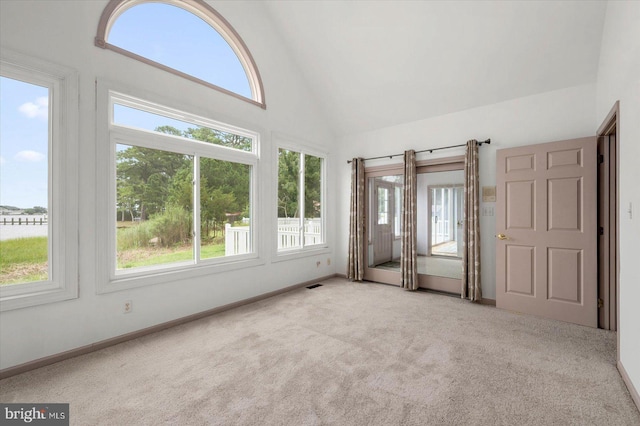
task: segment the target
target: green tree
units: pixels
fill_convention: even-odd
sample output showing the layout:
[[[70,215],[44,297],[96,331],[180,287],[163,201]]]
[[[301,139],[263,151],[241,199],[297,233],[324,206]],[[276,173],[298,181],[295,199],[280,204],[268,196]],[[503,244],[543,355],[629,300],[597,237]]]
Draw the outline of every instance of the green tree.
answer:
[[[278,217],[284,218],[298,217],[299,183],[300,154],[297,152],[280,149],[278,155]]]
[[[117,152],[117,179],[118,195],[129,196],[133,194],[135,201],[127,200],[126,204],[139,210],[140,220],[146,220],[150,214],[157,213],[162,209],[169,197],[168,186],[171,180],[181,168],[190,167],[192,162],[189,156],[141,147],[132,146]],[[125,205],[125,200],[118,200]]]
[[[193,211],[193,157],[152,149],[132,146],[128,147],[119,146],[117,154],[117,183],[118,209],[123,219],[126,212],[132,218],[139,216],[143,221],[153,216],[155,223],[168,209],[179,208],[188,214]],[[251,167],[248,165],[207,158],[202,158],[199,165],[200,175],[200,192],[202,234],[204,239],[208,238],[212,229],[215,237],[218,229],[222,229],[229,213],[239,213],[247,217],[250,209],[250,197]],[[171,126],[160,126],[154,130],[164,133],[242,150],[252,149],[252,139],[203,127],[194,127],[183,131]],[[172,217],[182,217],[173,210]]]
[[[316,218],[321,216],[321,196],[322,186],[321,182],[322,166],[322,160],[321,158],[309,155],[305,155],[305,218]]]
[[[195,128],[189,128],[181,134],[185,137],[196,140],[246,151],[251,151],[252,147],[252,141],[250,138],[208,128],[202,127]]]
[[[168,193],[168,202],[172,205],[181,207],[186,211],[192,211],[193,207],[193,190],[194,186],[193,179],[193,171],[192,167],[184,167],[177,171],[171,182]]]

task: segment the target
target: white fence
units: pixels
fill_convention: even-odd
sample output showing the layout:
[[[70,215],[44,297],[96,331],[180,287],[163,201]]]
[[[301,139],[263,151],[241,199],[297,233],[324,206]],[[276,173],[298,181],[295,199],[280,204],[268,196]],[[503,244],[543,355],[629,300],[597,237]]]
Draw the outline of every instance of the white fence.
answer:
[[[303,226],[304,235],[302,235],[300,227],[300,220],[296,218],[278,218],[278,229],[277,234],[278,250],[285,250],[290,248],[301,247],[304,240],[304,245],[312,245],[322,243],[322,221],[320,218],[312,219],[305,219]],[[250,233],[250,226],[232,226],[226,223],[225,230],[225,256],[243,254],[252,252]]]

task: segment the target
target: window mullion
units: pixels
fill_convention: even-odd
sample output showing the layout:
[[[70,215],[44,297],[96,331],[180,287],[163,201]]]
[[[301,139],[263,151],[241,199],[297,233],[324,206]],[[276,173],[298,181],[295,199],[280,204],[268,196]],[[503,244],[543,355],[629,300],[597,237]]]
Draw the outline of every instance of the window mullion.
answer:
[[[200,244],[201,236],[201,232],[200,219],[201,215],[200,208],[201,210],[200,193],[200,154],[194,154],[193,179],[193,233],[192,231],[193,239],[194,260],[196,264],[200,263],[201,257],[200,258],[201,242]]]
[[[304,236],[305,238],[304,227],[305,205],[305,154],[302,152],[300,152],[299,169],[299,188],[300,186],[299,195],[299,231],[301,246],[303,249],[305,245]]]

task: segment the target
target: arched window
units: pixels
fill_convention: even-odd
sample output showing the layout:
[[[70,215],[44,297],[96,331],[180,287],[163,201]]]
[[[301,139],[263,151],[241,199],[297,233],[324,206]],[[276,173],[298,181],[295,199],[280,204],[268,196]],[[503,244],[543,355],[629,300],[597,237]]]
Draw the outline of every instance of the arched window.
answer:
[[[266,108],[260,75],[251,54],[238,34],[224,18],[202,0],[165,0],[161,2],[140,0],[111,0],[102,14],[95,41],[96,46],[111,50],[188,79]]]

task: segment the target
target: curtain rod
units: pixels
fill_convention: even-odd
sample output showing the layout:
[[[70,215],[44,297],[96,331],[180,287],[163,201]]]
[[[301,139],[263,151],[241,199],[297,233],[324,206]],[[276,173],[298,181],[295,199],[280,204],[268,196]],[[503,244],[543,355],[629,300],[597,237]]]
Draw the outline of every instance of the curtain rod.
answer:
[[[454,145],[442,147],[428,149],[417,151],[416,150],[416,154],[426,152],[432,153],[434,151],[452,148],[461,147],[465,147],[467,144],[460,144],[458,145]],[[391,158],[404,155],[404,153],[389,155],[374,157],[366,158],[363,160],[370,160],[387,158],[391,159]],[[490,138],[483,141],[479,141],[476,143],[480,146],[483,144],[488,144],[492,143]],[[347,160],[347,163],[351,163],[353,160]]]

